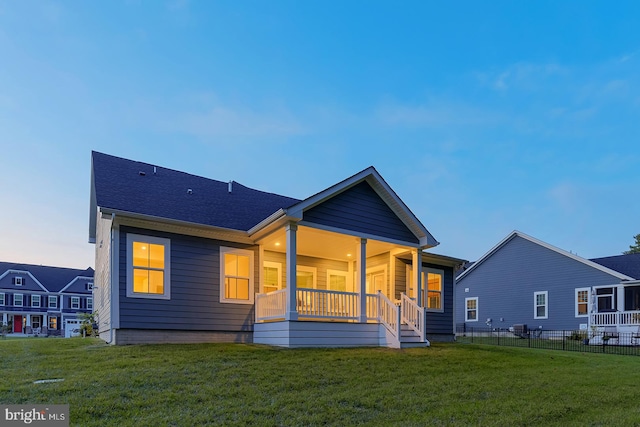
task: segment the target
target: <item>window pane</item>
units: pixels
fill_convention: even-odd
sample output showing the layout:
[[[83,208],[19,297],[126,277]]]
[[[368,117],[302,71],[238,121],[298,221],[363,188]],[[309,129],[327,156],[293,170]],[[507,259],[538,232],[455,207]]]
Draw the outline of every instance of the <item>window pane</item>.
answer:
[[[134,292],[145,293],[149,293],[149,287],[148,270],[138,269],[133,269],[133,274],[134,278],[133,288]]]
[[[164,246],[162,245],[150,244],[149,263],[149,267],[151,268],[164,269]]]
[[[476,307],[477,301],[475,300],[468,300],[467,303],[467,309],[475,309]]]
[[[428,293],[427,308],[436,309],[441,309],[441,296],[440,292],[436,292],[430,291]]]
[[[238,255],[237,258],[238,265],[237,276],[245,277],[249,277],[250,276],[249,265],[249,258],[248,256]],[[229,274],[228,271],[227,274]]]
[[[341,275],[330,275],[329,278],[329,288],[330,290],[341,291],[346,291],[346,277]]]
[[[270,292],[278,290],[278,269],[273,267],[264,267],[264,292]]]
[[[547,307],[543,306],[538,306],[536,309],[537,317],[544,317],[545,315],[546,310],[544,309]]]
[[[476,320],[476,310],[471,310],[467,312],[468,316],[468,320]]]
[[[236,290],[237,284],[237,279],[233,278],[226,278],[225,281],[225,298],[230,299],[235,299],[237,294]]]
[[[139,267],[149,267],[149,251],[148,244],[143,242],[133,242],[133,265]]]
[[[586,304],[581,304],[583,303],[579,304],[578,305],[578,314],[580,315],[587,314],[587,309],[588,305]]]
[[[298,271],[296,275],[297,277],[297,287],[302,288],[313,288],[313,273],[311,272]]]
[[[430,290],[434,290],[441,291],[442,289],[442,276],[439,274],[428,273],[428,289]]]
[[[234,254],[225,254],[225,272],[224,272],[226,276],[237,276],[238,274],[237,261],[238,256]]]
[[[537,305],[545,305],[545,295],[543,294],[537,294],[536,297],[536,301]]]
[[[156,294],[164,294],[164,272],[151,270],[149,272],[149,293]]]
[[[249,300],[249,280],[247,279],[236,279],[237,299],[245,300]]]

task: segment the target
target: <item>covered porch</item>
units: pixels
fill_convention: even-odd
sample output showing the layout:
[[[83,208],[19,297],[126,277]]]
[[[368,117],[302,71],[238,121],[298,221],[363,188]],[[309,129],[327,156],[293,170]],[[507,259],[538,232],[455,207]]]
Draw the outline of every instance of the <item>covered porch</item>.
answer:
[[[629,333],[640,333],[640,281],[627,281],[615,285],[594,287],[591,292],[591,304],[592,308],[589,318],[589,325],[591,329],[615,328],[616,332]]]
[[[425,307],[416,301],[424,301],[421,264],[422,248],[376,238],[352,235],[289,222],[260,240],[260,291],[255,298],[254,342],[289,347],[314,346],[355,346],[359,345],[400,347],[429,345],[426,335]],[[404,268],[407,262],[418,268]],[[400,264],[399,258],[411,260]],[[414,282],[419,286],[406,286]]]

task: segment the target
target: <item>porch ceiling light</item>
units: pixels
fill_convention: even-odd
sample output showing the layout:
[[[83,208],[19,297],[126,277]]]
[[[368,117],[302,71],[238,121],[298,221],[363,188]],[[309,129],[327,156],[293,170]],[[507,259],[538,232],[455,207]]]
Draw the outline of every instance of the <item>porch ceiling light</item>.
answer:
[[[276,246],[280,246],[280,242],[276,242],[275,245]]]

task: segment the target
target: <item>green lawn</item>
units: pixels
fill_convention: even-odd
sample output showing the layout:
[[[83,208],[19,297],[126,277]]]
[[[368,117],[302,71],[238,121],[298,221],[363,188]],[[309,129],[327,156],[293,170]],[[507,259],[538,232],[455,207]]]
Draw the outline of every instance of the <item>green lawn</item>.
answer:
[[[640,403],[637,397],[640,384],[640,361],[637,357],[460,344],[435,345],[426,349],[393,350],[376,348],[287,350],[255,345],[155,345],[112,347],[93,339],[68,339],[35,338],[19,340],[0,340],[0,403],[29,403],[70,404],[72,425],[162,426],[215,425],[469,425],[637,425],[640,419]],[[34,380],[64,378],[62,383],[33,384]]]

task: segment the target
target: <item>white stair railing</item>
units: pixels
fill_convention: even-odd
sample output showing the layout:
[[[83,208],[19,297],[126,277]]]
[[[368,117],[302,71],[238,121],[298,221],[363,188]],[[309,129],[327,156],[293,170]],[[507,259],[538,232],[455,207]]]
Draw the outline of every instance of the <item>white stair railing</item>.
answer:
[[[395,304],[388,299],[385,295],[378,291],[378,320],[398,339],[400,339],[400,318],[398,308]]]
[[[418,333],[422,341],[426,340],[425,327],[425,313],[424,308],[420,307],[416,302],[411,299],[403,292],[401,295],[401,321],[405,323],[417,333]]]
[[[257,294],[255,302],[256,318],[256,322],[279,319],[284,319],[286,307],[286,289],[283,289],[264,294]]]

